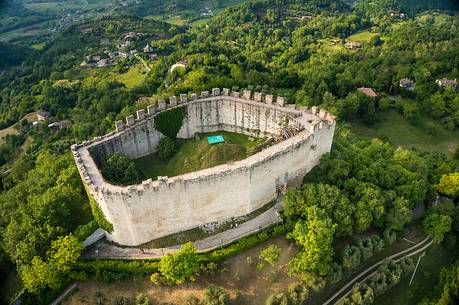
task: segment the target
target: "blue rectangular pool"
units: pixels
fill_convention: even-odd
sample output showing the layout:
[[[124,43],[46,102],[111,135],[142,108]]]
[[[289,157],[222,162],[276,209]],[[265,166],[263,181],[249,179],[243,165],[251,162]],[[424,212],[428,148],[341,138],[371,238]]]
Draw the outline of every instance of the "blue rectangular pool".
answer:
[[[224,142],[224,137],[221,135],[218,135],[214,136],[209,136],[207,137],[209,145],[210,144],[215,144],[219,143]]]

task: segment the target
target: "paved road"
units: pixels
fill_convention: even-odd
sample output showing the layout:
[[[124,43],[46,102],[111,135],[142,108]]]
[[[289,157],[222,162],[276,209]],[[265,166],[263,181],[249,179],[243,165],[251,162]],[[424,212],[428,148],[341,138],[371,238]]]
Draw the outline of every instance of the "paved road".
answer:
[[[326,301],[322,305],[327,305],[334,301],[337,297],[341,295],[341,296],[334,304],[346,297],[351,293],[354,283],[358,282],[364,282],[377,273],[377,268],[387,260],[390,259],[396,259],[393,261],[397,262],[407,257],[413,256],[429,247],[432,243],[434,242],[427,237],[426,238],[413,246],[409,248],[392,255],[376,263],[362,272],[356,276]]]
[[[282,222],[282,219],[278,213],[282,208],[282,200],[273,207],[256,217],[241,224],[236,227],[195,242],[196,247],[198,252],[206,252],[233,242],[244,237],[262,230],[271,225]],[[119,247],[102,240],[98,242],[89,248],[83,253],[82,258],[106,258],[129,259],[138,259],[159,258],[166,254],[173,253],[179,250],[181,245],[163,248],[155,248],[151,249],[128,247]]]

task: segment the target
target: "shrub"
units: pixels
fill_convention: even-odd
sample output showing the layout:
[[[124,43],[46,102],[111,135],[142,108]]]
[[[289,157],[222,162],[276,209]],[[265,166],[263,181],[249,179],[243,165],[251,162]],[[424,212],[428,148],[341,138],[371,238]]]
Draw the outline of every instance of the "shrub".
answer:
[[[162,282],[161,275],[158,273],[153,273],[150,277],[151,282],[157,285],[160,285]]]
[[[174,140],[168,137],[165,137],[160,140],[158,147],[158,154],[161,159],[166,160],[170,159],[173,154],[174,154],[176,150],[176,146]]]
[[[192,294],[188,296],[186,301],[186,305],[200,305],[200,302],[199,298]]]
[[[330,284],[334,284],[338,282],[342,279],[343,275],[343,271],[341,266],[339,264],[335,263],[333,263],[332,266],[332,271],[327,276],[327,280]]]
[[[218,286],[214,285],[210,285],[204,292],[204,296],[202,301],[202,305],[225,305],[229,304],[229,297],[226,291],[222,288]]]
[[[390,245],[394,243],[397,237],[397,233],[393,230],[388,229],[386,230],[385,230],[383,234],[384,240],[384,242],[386,246]]]
[[[277,263],[280,257],[280,255],[281,249],[277,246],[273,244],[272,245],[261,251],[260,250],[259,257],[259,258],[265,261],[271,265],[273,266],[276,262]]]
[[[94,304],[99,305],[103,305],[106,299],[104,294],[103,293],[99,291],[95,291],[93,295],[93,300]]]
[[[130,158],[119,153],[115,153],[107,157],[102,163],[101,167],[103,176],[108,180],[114,183],[123,184],[133,184],[140,181],[141,177],[136,169],[135,164]]]
[[[99,226],[95,220],[93,220],[88,223],[83,225],[78,226],[74,232],[75,237],[81,242],[82,242],[88,237],[95,231],[97,230]]]
[[[288,305],[288,300],[287,296],[283,293],[279,293],[277,294],[271,294],[267,299],[265,303],[267,305]]]
[[[264,268],[264,266],[263,262],[259,262],[256,266],[256,269],[261,272]]]
[[[309,290],[301,283],[297,282],[289,285],[288,290],[288,298],[290,301],[292,305],[301,305],[305,302],[309,295]]]
[[[353,269],[360,265],[362,257],[360,248],[354,245],[347,245],[343,250],[341,256],[342,264],[343,268],[348,269]]]
[[[135,304],[138,305],[150,305],[150,301],[147,296],[143,293],[138,293],[136,296]]]
[[[120,295],[116,297],[115,298],[112,304],[115,305],[129,305],[129,302],[126,297]]]
[[[200,268],[200,273],[202,273],[208,275],[213,276],[217,274],[218,266],[215,262],[210,262],[206,263],[201,263]]]
[[[164,256],[160,259],[159,269],[161,273],[164,278],[166,284],[180,284],[184,283],[185,279],[189,278],[195,274],[199,266],[199,260],[197,252],[195,247],[193,243],[189,242],[184,244],[178,252]]]

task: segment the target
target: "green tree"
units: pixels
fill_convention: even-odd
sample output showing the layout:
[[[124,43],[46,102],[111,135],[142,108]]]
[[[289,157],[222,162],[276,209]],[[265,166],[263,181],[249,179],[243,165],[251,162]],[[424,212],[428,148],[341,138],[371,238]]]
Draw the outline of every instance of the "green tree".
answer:
[[[206,288],[202,301],[202,305],[228,305],[229,303],[229,296],[225,290],[221,287],[216,285],[210,285],[210,286]]]
[[[288,300],[287,296],[283,293],[278,293],[276,294],[271,294],[267,299],[265,303],[267,305],[288,305]]]
[[[386,216],[387,228],[392,229],[399,231],[411,220],[412,216],[412,211],[409,202],[403,198],[397,197],[388,210]]]
[[[166,255],[162,257],[159,266],[159,270],[165,279],[167,283],[174,284],[180,284],[184,283],[185,279],[193,276],[196,272],[199,266],[199,258],[195,247],[193,243],[189,242],[182,245],[180,250],[175,253]]]
[[[307,287],[301,283],[300,282],[296,282],[291,284],[288,286],[288,298],[291,304],[294,305],[302,305],[307,299],[309,295],[309,291]]]
[[[261,251],[260,250],[259,257],[260,259],[265,261],[269,263],[269,264],[273,266],[276,262],[277,263],[280,257],[280,255],[281,249],[277,246],[273,244],[272,245]]]
[[[444,238],[444,235],[450,231],[452,227],[452,218],[447,215],[443,215],[435,213],[429,213],[423,222],[423,227],[425,232],[437,242],[441,242]]]
[[[316,207],[309,207],[306,211],[308,216],[306,221],[301,220],[296,223],[293,231],[288,234],[287,236],[296,240],[296,241],[302,248],[299,254],[292,260],[290,264],[293,272],[301,273],[302,272],[313,271],[323,276],[328,274],[331,269],[331,263],[333,259],[333,249],[332,244],[336,226],[332,221],[325,211]]]
[[[161,159],[166,160],[170,159],[173,154],[174,154],[176,150],[176,146],[174,140],[168,137],[163,137],[160,141],[158,145],[158,154]]]
[[[106,179],[112,182],[122,184],[132,184],[137,182],[140,180],[140,176],[135,166],[135,163],[128,157],[123,155],[119,153],[115,153],[107,157],[102,163],[102,173]]]
[[[440,193],[453,198],[457,196],[459,196],[459,172],[455,172],[447,175],[444,175],[441,177],[438,185],[437,188]]]
[[[70,234],[59,238],[52,242],[51,247],[46,254],[46,260],[42,260],[42,258],[35,256],[32,260],[31,264],[26,266],[22,270],[21,275],[24,285],[30,293],[36,294],[45,288],[48,287],[55,289],[61,286],[63,278],[72,268],[81,254],[82,246],[76,237]]]

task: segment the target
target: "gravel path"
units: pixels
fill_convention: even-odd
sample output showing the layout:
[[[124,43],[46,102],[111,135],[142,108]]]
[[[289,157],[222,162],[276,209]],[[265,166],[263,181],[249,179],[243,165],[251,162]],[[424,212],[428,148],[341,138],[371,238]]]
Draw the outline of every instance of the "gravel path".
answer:
[[[278,212],[282,210],[282,202],[278,202],[275,206],[256,217],[241,224],[236,227],[195,242],[198,252],[206,252],[231,243],[237,240],[262,230],[272,225],[283,221]],[[82,258],[106,258],[129,259],[138,259],[159,258],[166,254],[173,253],[179,250],[181,245],[163,248],[156,248],[150,249],[144,248],[124,247],[120,247],[109,243],[105,240],[101,240],[90,247],[83,253]]]

